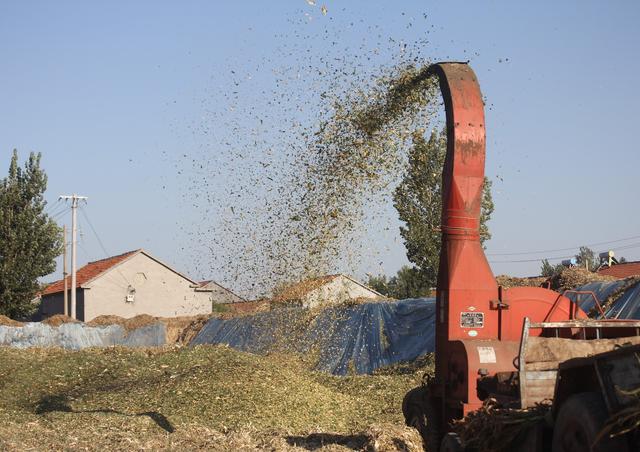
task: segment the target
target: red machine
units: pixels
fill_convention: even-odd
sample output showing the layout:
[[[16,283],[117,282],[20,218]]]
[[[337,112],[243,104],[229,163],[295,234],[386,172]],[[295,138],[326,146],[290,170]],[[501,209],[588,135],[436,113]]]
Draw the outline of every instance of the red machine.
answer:
[[[574,321],[587,318],[586,314],[567,298],[554,291],[542,288],[528,287],[505,289],[499,287],[488,263],[480,242],[479,229],[485,160],[485,124],[483,100],[475,74],[466,63],[437,63],[428,69],[427,74],[438,77],[445,104],[447,132],[447,154],[443,172],[442,242],[437,288],[436,353],[436,377],[424,387],[413,389],[405,398],[403,409],[407,423],[421,430],[429,451],[437,451],[451,420],[460,418],[482,405],[478,381],[500,375],[516,375],[524,318],[533,323]],[[555,330],[565,337],[572,337],[576,329],[570,327]],[[544,334],[544,328],[538,328],[527,333],[532,336]]]

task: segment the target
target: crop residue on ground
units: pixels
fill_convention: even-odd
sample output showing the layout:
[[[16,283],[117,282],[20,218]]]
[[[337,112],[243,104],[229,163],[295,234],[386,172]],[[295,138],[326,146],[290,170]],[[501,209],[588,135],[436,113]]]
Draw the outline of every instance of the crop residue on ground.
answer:
[[[407,450],[419,450],[419,438],[416,432],[404,428],[400,406],[403,394],[419,383],[423,369],[410,373],[368,376],[335,377],[311,371],[298,359],[281,355],[257,356],[220,346],[201,346],[193,348],[171,347],[161,349],[137,350],[118,348],[88,350],[72,352],[55,349],[20,350],[0,348],[0,448],[19,449],[29,448],[50,449],[70,448],[107,449],[203,447],[223,449],[222,445],[247,450],[263,447],[279,450],[322,441],[362,450],[371,441],[390,435],[414,445]]]

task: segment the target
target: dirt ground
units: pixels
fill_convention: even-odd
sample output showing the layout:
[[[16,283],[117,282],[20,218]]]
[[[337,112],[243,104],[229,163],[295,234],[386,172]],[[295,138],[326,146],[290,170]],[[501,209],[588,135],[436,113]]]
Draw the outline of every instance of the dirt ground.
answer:
[[[403,426],[401,399],[407,391],[418,384],[430,364],[407,371],[369,375],[338,377],[312,371],[298,358],[281,355],[259,356],[236,351],[223,346],[171,347],[156,349],[136,349],[115,348],[68,351],[57,349],[22,349],[0,348],[0,450],[63,450],[200,449],[223,450],[422,450],[421,441],[416,431]]]

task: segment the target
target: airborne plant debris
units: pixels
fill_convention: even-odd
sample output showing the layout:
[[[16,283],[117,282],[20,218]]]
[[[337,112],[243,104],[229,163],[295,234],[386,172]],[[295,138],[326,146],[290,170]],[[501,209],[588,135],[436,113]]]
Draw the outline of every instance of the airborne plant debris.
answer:
[[[195,127],[194,135],[202,150],[184,155],[189,182],[186,196],[202,215],[202,221],[190,226],[197,257],[194,264],[208,274],[217,272],[223,282],[247,297],[270,296],[276,288],[311,277],[340,272],[356,274],[365,262],[380,262],[381,244],[371,240],[372,230],[385,235],[392,229],[380,211],[391,205],[390,196],[406,165],[406,155],[414,133],[429,132],[440,96],[435,79],[426,78],[424,72],[430,61],[423,53],[429,51],[428,26],[424,24],[425,35],[410,44],[387,36],[380,26],[368,25],[359,47],[348,48],[342,38],[359,24],[342,25],[328,20],[319,35],[309,30],[308,22],[293,23],[294,42],[289,33],[284,44],[254,68],[242,61],[229,74],[228,91],[217,89],[205,102],[203,122]],[[415,21],[403,15],[408,27]],[[210,254],[204,257],[201,250],[208,248]],[[282,67],[282,58],[291,63]]]

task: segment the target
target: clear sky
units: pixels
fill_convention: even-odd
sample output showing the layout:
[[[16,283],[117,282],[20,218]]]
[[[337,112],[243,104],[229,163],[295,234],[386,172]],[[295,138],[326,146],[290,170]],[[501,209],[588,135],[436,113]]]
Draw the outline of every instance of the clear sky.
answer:
[[[636,1],[447,1],[321,1],[292,0],[263,2],[166,1],[54,2],[2,1],[0,14],[0,164],[7,169],[12,148],[17,148],[23,159],[29,151],[41,151],[49,182],[50,213],[59,213],[58,195],[76,193],[90,197],[84,209],[104,245],[104,250],[81,214],[80,263],[141,247],[196,278],[229,279],[219,269],[214,271],[198,261],[196,254],[206,247],[206,238],[192,233],[194,223],[203,222],[198,199],[224,181],[209,180],[193,191],[200,175],[191,173],[203,155],[216,152],[216,138],[204,137],[210,110],[225,101],[220,92],[234,89],[231,71],[250,68],[296,67],[305,48],[328,57],[337,47],[321,45],[329,26],[343,47],[355,47],[363,40],[375,40],[374,31],[409,42],[428,37],[423,54],[434,60],[471,61],[487,101],[487,173],[494,181],[495,212],[490,225],[493,236],[487,251],[496,274],[537,275],[540,258],[569,256],[570,250],[504,256],[499,253],[563,249],[591,243],[597,252],[612,248],[629,259],[640,259],[640,214],[637,207],[639,155],[637,149],[640,96],[636,81],[640,68],[640,4]],[[403,246],[396,238],[388,238],[380,262],[362,262],[359,272],[394,272],[405,262]],[[255,97],[243,100],[261,105],[259,88],[269,89],[269,77],[259,79]],[[300,41],[303,26],[306,39],[316,36],[318,42]],[[68,224],[69,214],[57,217]]]

